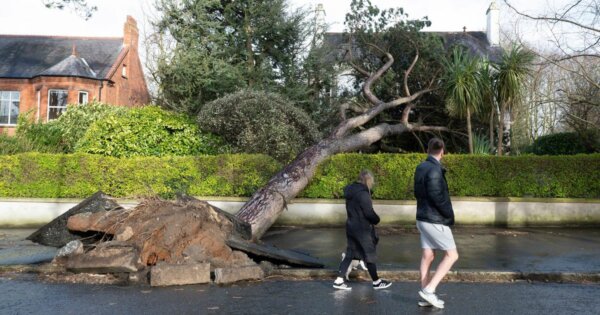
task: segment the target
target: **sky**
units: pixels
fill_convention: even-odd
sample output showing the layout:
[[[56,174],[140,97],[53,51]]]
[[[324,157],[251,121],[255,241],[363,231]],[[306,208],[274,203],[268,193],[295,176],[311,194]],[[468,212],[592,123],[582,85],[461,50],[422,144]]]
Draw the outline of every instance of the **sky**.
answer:
[[[154,0],[88,0],[89,3],[98,7],[98,11],[87,21],[71,10],[47,9],[43,4],[43,0],[0,0],[0,34],[58,35],[67,36],[88,36],[121,37],[123,32],[123,25],[127,15],[132,15],[138,22],[138,27],[142,35],[150,31],[148,17],[154,15],[152,7]],[[435,31],[461,31],[464,26],[470,31],[485,31],[486,25],[486,12],[491,0],[372,0],[372,3],[382,8],[397,7],[403,7],[409,17],[418,18],[426,16],[432,21],[432,26],[426,30]],[[292,7],[301,7],[310,9],[320,2],[324,5],[327,23],[330,31],[342,31],[344,17],[349,8],[351,0],[288,0]],[[512,4],[525,11],[542,13],[549,8],[557,6],[569,0],[510,0]],[[505,6],[500,12],[501,25],[507,26],[514,17]],[[538,39],[543,31],[534,28],[523,30],[528,37]],[[501,0],[497,3],[503,4]]]
[[[132,15],[138,22],[141,28],[146,26],[145,17],[153,12],[152,8],[153,0],[87,0],[99,9],[87,22],[71,10],[47,9],[43,4],[43,0],[0,0],[0,34],[68,35],[75,36],[121,36],[123,24],[127,15]],[[427,15],[432,22],[431,31],[461,31],[464,25],[468,30],[479,31],[485,30],[486,24],[486,11],[491,1],[487,0],[372,0],[373,3],[381,8],[398,7],[403,7],[410,17],[419,18]],[[310,8],[321,2],[324,6],[327,20],[331,31],[342,31],[344,17],[349,8],[351,0],[288,0],[292,7],[299,7]],[[523,10],[536,11],[541,11],[550,6],[556,5],[567,0],[510,0],[513,4]],[[497,1],[500,5],[503,1]]]

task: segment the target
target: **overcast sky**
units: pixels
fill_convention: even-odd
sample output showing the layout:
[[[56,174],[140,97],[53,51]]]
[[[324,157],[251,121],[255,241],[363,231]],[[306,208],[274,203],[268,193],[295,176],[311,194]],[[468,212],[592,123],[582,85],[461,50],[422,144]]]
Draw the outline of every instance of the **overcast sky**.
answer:
[[[0,0],[0,34],[62,35],[69,36],[112,36],[121,37],[126,16],[131,14],[137,21],[142,35],[147,28],[147,18],[153,13],[152,5],[155,0],[88,0],[89,3],[98,7],[98,11],[87,21],[71,10],[47,9],[43,4],[43,0]],[[464,25],[470,31],[485,31],[486,25],[486,11],[491,1],[487,0],[371,0],[381,8],[403,7],[410,17],[417,18],[428,16],[432,22],[431,31],[461,31]],[[319,3],[323,3],[326,14],[326,20],[330,27],[329,31],[342,31],[344,17],[349,8],[351,0],[288,0],[292,7],[299,7],[312,8]],[[550,8],[559,6],[568,0],[510,0],[512,4],[525,11],[537,13],[542,13]],[[501,24],[506,28],[515,15],[504,7],[500,12]],[[543,30],[532,28],[521,30],[530,38],[538,38],[543,37]],[[497,3],[503,4],[501,0]]]

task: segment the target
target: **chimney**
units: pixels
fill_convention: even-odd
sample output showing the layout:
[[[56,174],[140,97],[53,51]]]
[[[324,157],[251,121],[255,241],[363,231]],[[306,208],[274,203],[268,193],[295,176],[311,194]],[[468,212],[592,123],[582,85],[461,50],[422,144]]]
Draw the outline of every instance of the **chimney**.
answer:
[[[138,48],[138,43],[139,33],[136,20],[131,16],[128,15],[124,27],[123,44],[127,46],[131,49],[137,50]]]
[[[491,46],[500,46],[500,38],[499,15],[499,9],[495,1],[492,1],[486,13],[487,17],[487,39]]]
[[[327,29],[327,26],[325,20],[326,15],[323,4],[319,2],[315,9],[314,32],[313,42],[313,46],[320,46],[324,38],[324,35]]]

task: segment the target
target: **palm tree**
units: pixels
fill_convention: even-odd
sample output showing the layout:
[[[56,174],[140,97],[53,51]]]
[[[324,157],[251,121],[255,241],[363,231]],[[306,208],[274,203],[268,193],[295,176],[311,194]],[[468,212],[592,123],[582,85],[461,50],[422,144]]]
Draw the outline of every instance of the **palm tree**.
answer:
[[[487,142],[492,149],[494,146],[494,125],[497,109],[494,89],[495,79],[492,66],[488,59],[483,59],[480,64],[479,74],[480,78],[480,86],[482,97],[480,116],[481,121],[485,121],[487,119],[489,123],[489,137]]]
[[[525,49],[521,46],[514,46],[509,50],[504,52],[500,62],[494,65],[496,72],[496,95],[498,102],[499,109],[498,130],[498,143],[497,150],[498,156],[502,156],[503,150],[504,126],[507,113],[511,113],[513,108],[521,102],[524,82],[526,77],[530,72],[530,68],[535,56],[531,51]]]
[[[444,60],[446,70],[443,82],[446,95],[446,106],[451,114],[458,117],[466,117],[467,121],[469,152],[473,155],[473,139],[472,132],[471,115],[479,111],[482,103],[482,80],[479,72],[480,68],[480,60],[471,57],[460,47],[454,47],[450,60]]]

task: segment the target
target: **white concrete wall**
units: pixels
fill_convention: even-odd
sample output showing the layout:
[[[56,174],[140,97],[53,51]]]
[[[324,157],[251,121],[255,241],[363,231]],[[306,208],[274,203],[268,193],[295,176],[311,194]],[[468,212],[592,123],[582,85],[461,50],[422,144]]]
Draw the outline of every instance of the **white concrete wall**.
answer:
[[[453,198],[453,203],[457,224],[471,225],[544,226],[552,226],[568,224],[581,225],[600,225],[600,200],[552,199],[462,198]],[[0,227],[16,227],[39,226],[45,224],[77,204],[82,200],[64,199],[18,199],[0,198]],[[312,226],[319,225],[343,225],[346,218],[344,200],[326,200],[296,199],[286,209],[275,224],[284,225]],[[415,219],[416,211],[415,201],[375,201],[374,208],[381,218],[383,224],[413,224]],[[244,198],[202,198],[215,206],[234,214],[244,203]],[[139,201],[134,200],[117,200],[118,203],[127,208],[135,206]]]

